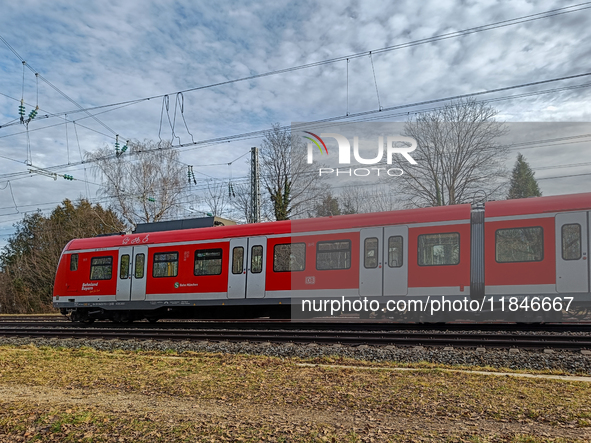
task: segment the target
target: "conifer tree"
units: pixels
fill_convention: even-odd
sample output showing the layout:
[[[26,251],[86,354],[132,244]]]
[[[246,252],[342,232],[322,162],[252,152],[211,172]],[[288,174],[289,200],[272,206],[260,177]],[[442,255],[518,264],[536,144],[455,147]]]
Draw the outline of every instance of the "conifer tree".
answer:
[[[506,199],[515,199],[533,197],[538,197],[542,195],[537,182],[534,177],[534,173],[525,159],[523,155],[519,153],[514,167],[512,172],[512,176],[510,182],[510,188]]]
[[[310,214],[311,217],[323,217],[341,215],[341,211],[338,199],[329,192],[324,197],[320,203],[315,206],[315,214]]]

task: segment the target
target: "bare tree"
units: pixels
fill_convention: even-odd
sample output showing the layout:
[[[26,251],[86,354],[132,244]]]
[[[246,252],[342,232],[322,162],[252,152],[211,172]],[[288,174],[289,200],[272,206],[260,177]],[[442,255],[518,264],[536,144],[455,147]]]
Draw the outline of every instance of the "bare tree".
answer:
[[[87,160],[93,161],[96,166],[95,172],[102,177],[103,186],[101,192],[108,200],[116,211],[130,224],[135,227],[138,223],[156,222],[165,219],[178,210],[184,193],[185,175],[184,166],[178,161],[179,155],[178,151],[172,149],[169,142],[156,143],[151,141],[145,141],[141,143],[136,141],[129,144],[129,151],[123,155],[114,156],[111,148],[106,147],[91,153],[87,153]]]
[[[228,213],[230,209],[229,200],[230,200],[228,184],[219,181],[213,182],[208,180],[207,185],[207,189],[203,195],[203,202],[206,206],[208,210],[212,215],[222,217],[229,215]]]
[[[342,189],[339,195],[339,201],[341,205],[341,213],[346,214],[365,213],[391,211],[396,209],[400,209],[403,205],[395,192],[392,191],[392,186],[388,184],[377,185],[365,188],[357,186],[348,186]]]
[[[269,194],[272,205],[272,214],[276,220],[283,220],[307,214],[309,202],[320,193],[320,178],[317,170],[307,164],[306,149],[304,144],[299,137],[292,135],[289,130],[283,129],[276,123],[271,130],[267,132],[263,141],[260,158],[261,168],[261,177],[265,189]]]
[[[409,206],[433,206],[450,205],[470,202],[476,192],[483,191],[490,195],[496,195],[504,185],[507,172],[504,165],[508,150],[497,143],[498,138],[506,133],[504,125],[494,119],[497,114],[495,109],[485,104],[472,100],[455,102],[439,110],[420,114],[405,125],[405,134],[417,140],[418,146],[413,155],[418,164],[405,166],[404,173],[400,178],[403,185],[401,190],[408,198]]]
[[[239,183],[233,183],[234,193],[231,200],[231,204],[236,221],[237,220],[249,222],[250,221],[251,213],[252,202],[250,188],[250,183],[243,184],[245,183],[237,184]]]

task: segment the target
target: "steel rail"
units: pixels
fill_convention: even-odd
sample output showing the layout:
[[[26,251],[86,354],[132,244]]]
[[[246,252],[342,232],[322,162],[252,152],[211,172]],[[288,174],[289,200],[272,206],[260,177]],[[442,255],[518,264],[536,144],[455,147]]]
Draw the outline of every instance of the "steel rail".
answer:
[[[538,349],[542,348],[563,349],[584,349],[591,348],[591,337],[574,335],[534,335],[512,334],[477,334],[380,332],[346,331],[298,331],[228,330],[201,330],[197,331],[185,330],[123,329],[75,328],[0,328],[0,336],[77,338],[126,340],[133,339],[147,340],[204,341],[243,341],[254,342],[343,344],[350,345],[372,345],[425,346],[486,347],[505,348],[514,347]]]
[[[469,331],[536,332],[586,332],[591,333],[591,323],[536,324],[498,323],[408,323],[378,322],[374,321],[366,322],[353,321],[349,322],[330,322],[316,321],[306,322],[283,320],[255,319],[249,320],[188,320],[182,321],[166,320],[153,324],[143,321],[128,323],[99,322],[91,324],[79,323],[73,323],[67,320],[54,319],[53,321],[15,321],[0,320],[0,328],[16,327],[31,328],[39,327],[48,328],[56,327],[71,328],[130,329],[148,329],[152,330],[169,329],[243,329],[274,330],[281,329],[290,330],[365,331]]]

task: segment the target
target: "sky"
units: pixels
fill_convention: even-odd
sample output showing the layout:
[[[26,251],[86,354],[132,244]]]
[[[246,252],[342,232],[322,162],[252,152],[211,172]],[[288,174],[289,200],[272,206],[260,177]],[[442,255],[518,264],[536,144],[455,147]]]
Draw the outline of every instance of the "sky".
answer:
[[[251,2],[155,1],[143,0],[88,2],[28,0],[4,3],[0,20],[0,35],[27,63],[23,78],[23,62],[0,40],[0,247],[14,231],[13,224],[33,210],[51,211],[62,199],[85,197],[101,203],[100,181],[91,164],[77,165],[86,152],[113,145],[117,133],[122,146],[126,140],[172,140],[174,145],[265,130],[277,123],[283,125],[324,119],[371,111],[367,118],[404,122],[413,112],[446,103],[410,106],[394,111],[389,108],[590,72],[591,4],[581,4],[551,17],[508,25],[456,37],[454,32],[517,18],[575,5],[564,1],[351,1]],[[476,99],[493,99],[499,122],[524,123],[515,143],[536,142],[520,150],[534,169],[544,196],[590,191],[591,165],[591,137],[551,143],[546,140],[589,134],[591,75],[577,78],[484,94]],[[179,147],[181,162],[193,166],[199,183],[191,192],[198,195],[211,177],[224,181],[248,175],[247,157],[226,165],[261,143],[260,135],[227,142]],[[38,103],[40,115],[26,126],[18,122],[18,105],[23,97],[27,115]],[[75,177],[73,181],[28,172],[38,167]],[[449,38],[383,51],[379,49],[443,35]],[[287,72],[210,87],[206,86],[279,70]],[[299,70],[291,68],[336,58],[340,60]],[[506,163],[511,168],[518,150],[514,148]],[[174,141],[169,120],[176,120]],[[80,108],[100,108],[81,113]]]

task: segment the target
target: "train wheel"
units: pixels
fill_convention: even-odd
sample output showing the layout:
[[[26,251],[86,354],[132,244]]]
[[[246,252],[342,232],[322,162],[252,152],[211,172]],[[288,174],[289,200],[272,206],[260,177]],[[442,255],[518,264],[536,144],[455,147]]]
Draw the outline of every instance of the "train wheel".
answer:
[[[115,323],[128,323],[130,319],[128,313],[124,311],[119,311],[121,312],[115,312],[111,320]]]

